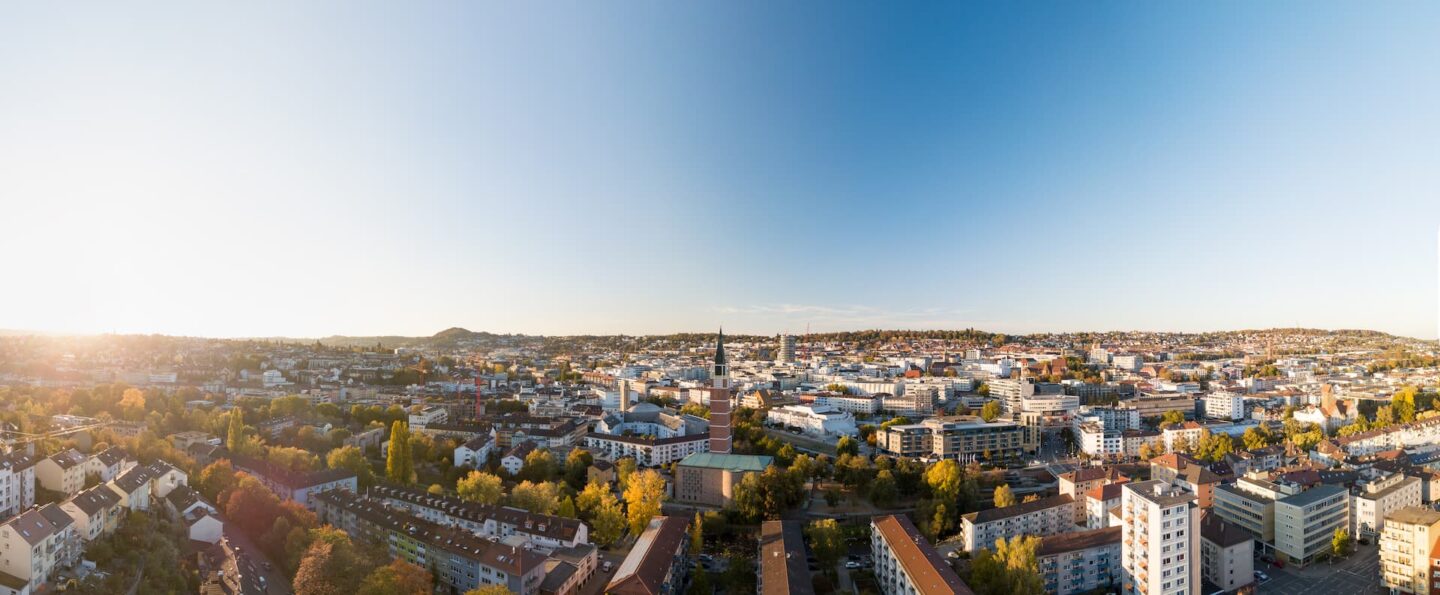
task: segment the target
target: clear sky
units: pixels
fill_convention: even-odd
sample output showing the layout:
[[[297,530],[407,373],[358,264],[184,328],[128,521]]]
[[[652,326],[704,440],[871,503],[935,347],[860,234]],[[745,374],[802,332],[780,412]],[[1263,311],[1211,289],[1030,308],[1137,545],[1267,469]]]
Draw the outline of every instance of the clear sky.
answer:
[[[213,336],[430,334],[447,327],[549,334],[728,330],[763,333],[866,328],[979,328],[1003,332],[1128,329],[1201,330],[1283,326],[1369,328],[1423,337],[1436,336],[1437,231],[1440,222],[1440,3],[1218,2],[888,3],[812,2],[276,2],[13,3],[0,20],[0,328],[79,332],[154,332]]]

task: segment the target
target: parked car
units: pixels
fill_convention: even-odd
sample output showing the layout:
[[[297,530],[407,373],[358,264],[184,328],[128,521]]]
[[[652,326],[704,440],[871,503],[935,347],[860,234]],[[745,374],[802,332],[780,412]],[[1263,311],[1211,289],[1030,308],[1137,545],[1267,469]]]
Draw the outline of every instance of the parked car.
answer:
[[[602,570],[606,572],[610,571],[612,567],[612,563],[608,560],[603,562],[602,566]]]
[[[1255,571],[1254,574],[1258,581],[1263,583],[1271,579],[1269,576],[1263,572],[1259,571]]]
[[[862,566],[859,562],[853,561],[847,561],[845,564],[845,568],[850,569],[858,569]]]

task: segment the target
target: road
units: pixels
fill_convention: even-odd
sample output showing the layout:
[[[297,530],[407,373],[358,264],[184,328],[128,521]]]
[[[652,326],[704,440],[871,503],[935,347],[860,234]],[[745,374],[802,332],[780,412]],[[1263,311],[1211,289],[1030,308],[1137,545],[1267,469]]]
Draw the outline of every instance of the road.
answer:
[[[224,528],[221,544],[227,555],[227,559],[224,565],[225,581],[232,591],[244,595],[288,594],[291,590],[288,580],[280,569],[264,556],[244,534],[227,523]],[[272,569],[266,570],[267,563]]]
[[[580,595],[599,595],[610,582],[627,552],[612,552],[604,550],[598,550],[597,567],[589,580],[581,585],[579,591]],[[611,562],[611,569],[607,571],[603,570],[606,561]]]
[[[1259,585],[1258,591],[1265,594],[1294,595],[1307,595],[1315,593],[1323,593],[1329,595],[1378,594],[1387,592],[1379,585],[1379,562],[1377,545],[1362,546],[1345,559],[1333,564],[1320,562],[1303,569],[1286,568],[1278,569],[1257,560],[1256,568],[1270,577],[1269,581]]]

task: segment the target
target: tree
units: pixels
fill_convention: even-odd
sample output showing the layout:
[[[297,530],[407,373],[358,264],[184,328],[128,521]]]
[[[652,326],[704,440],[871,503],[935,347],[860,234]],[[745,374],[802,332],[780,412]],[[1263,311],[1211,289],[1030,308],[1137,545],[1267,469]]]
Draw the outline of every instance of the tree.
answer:
[[[700,512],[696,511],[692,524],[690,528],[690,550],[692,557],[703,551],[704,540],[703,537],[703,519]]]
[[[575,448],[570,451],[566,458],[565,467],[565,480],[571,489],[578,491],[584,488],[588,477],[588,470],[593,464],[593,456],[583,449]]]
[[[595,512],[592,524],[594,531],[593,535],[596,543],[602,547],[608,546],[618,540],[624,531],[626,520],[619,502],[612,497],[608,502],[603,503]]]
[[[499,477],[489,473],[478,471],[471,471],[468,475],[457,482],[457,494],[463,499],[484,504],[499,504],[504,495],[503,482]]]
[[[957,461],[950,459],[945,459],[931,465],[924,473],[924,480],[936,499],[946,502],[955,501],[959,496],[961,484],[964,479],[964,471]]]
[[[326,455],[326,464],[329,469],[344,469],[355,473],[361,491],[373,484],[374,480],[374,471],[366,457],[359,447],[352,445],[348,445],[333,449]]]
[[[1268,428],[1264,425],[1248,428],[1241,437],[1246,450],[1257,450],[1269,446],[1273,439]]]
[[[811,522],[805,529],[805,534],[808,539],[812,551],[821,564],[827,574],[835,573],[835,568],[847,548],[843,532],[835,519],[824,519]]]
[[[567,496],[560,501],[555,514],[565,518],[579,518],[574,500],[571,497]]]
[[[997,401],[987,401],[982,407],[980,411],[980,415],[983,420],[987,422],[991,422],[1000,417],[1002,410],[1001,404]]]
[[[927,529],[929,537],[932,541],[939,539],[941,535],[945,534],[949,529],[951,525],[947,507],[943,504],[937,504],[931,516]]]
[[[134,421],[138,421],[143,419],[145,415],[146,398],[142,390],[134,388],[128,388],[122,393],[122,397],[119,403],[119,407],[124,418]]]
[[[622,491],[626,489],[629,479],[635,472],[637,467],[634,459],[629,457],[624,457],[616,461],[617,480],[617,484]]]
[[[878,507],[888,507],[893,504],[899,493],[893,474],[889,469],[879,471],[875,479],[871,484],[870,489],[870,499],[872,503]]]
[[[338,536],[328,532],[313,541],[302,558],[293,583],[296,595],[350,595],[357,591],[364,576],[354,571],[362,565],[353,545],[343,532],[334,531]]]
[[[392,482],[403,485],[409,485],[413,474],[413,464],[409,451],[409,437],[408,426],[405,422],[397,420],[392,423],[392,427],[386,466],[386,477]]]
[[[233,488],[238,482],[235,470],[228,459],[219,459],[206,467],[200,472],[196,485],[199,491],[213,502],[221,503],[221,496]]]
[[[599,481],[589,482],[576,498],[576,505],[583,519],[590,520],[604,505],[617,500],[605,484]]]
[[[994,550],[982,549],[971,565],[970,585],[977,595],[1041,595],[1045,593],[1044,583],[1038,568],[1037,554],[1041,539],[1033,536],[1026,537],[1018,536],[1010,540],[1002,538],[996,541]]]
[[[993,499],[995,507],[1000,508],[1012,506],[1017,503],[1016,499],[1011,488],[1008,484],[1003,484],[995,488]]]
[[[228,415],[229,419],[228,421],[226,447],[233,452],[240,452],[244,444],[245,440],[243,414],[243,409],[238,407],[231,409]]]
[[[1347,530],[1343,528],[1337,528],[1332,537],[1332,554],[1336,557],[1343,557],[1348,553],[1351,547],[1351,539]]]
[[[1386,427],[1394,424],[1395,420],[1392,407],[1388,405],[1379,407],[1375,415],[1375,427]]]
[[[1395,417],[1402,423],[1414,422],[1417,410],[1415,397],[1419,393],[1416,387],[1407,385],[1403,387],[1394,394],[1391,401],[1391,407]]]
[[[1160,427],[1164,428],[1170,426],[1183,424],[1185,420],[1183,412],[1176,410],[1164,412],[1161,419]]]
[[[510,595],[511,591],[506,587],[502,585],[488,585],[467,591],[464,595]]]
[[[430,595],[433,591],[433,580],[430,572],[419,566],[395,558],[390,564],[376,569],[362,582],[357,595]]]
[[[538,514],[553,514],[559,505],[559,489],[556,483],[550,482],[535,483],[527,480],[520,483],[511,490],[510,499],[510,505]]]
[[[627,506],[629,525],[632,534],[639,535],[655,515],[659,514],[665,491],[665,481],[659,474],[652,470],[645,470],[634,475],[622,494]]]
[[[858,455],[859,451],[859,443],[849,436],[841,436],[836,444],[837,456],[842,455]]]
[[[525,457],[524,463],[519,476],[535,482],[544,482],[552,480],[556,473],[556,464],[553,454],[547,449],[537,449],[532,451]]]

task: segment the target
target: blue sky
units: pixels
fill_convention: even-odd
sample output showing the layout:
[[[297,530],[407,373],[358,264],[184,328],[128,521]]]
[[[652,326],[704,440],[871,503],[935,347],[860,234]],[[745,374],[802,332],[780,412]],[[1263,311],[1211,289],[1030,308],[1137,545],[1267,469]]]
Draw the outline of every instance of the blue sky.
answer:
[[[643,333],[726,328],[761,333],[864,328],[979,328],[1007,332],[1121,329],[1198,330],[1284,326],[1371,328],[1427,338],[1436,336],[1437,231],[1440,227],[1440,37],[1433,34],[1440,6],[1422,3],[1005,3],[885,5],[870,3],[469,3],[265,2],[223,5],[162,3],[12,6],[0,27],[0,241],[12,287],[0,294],[0,328],[228,336],[429,333],[448,327],[528,333]]]

